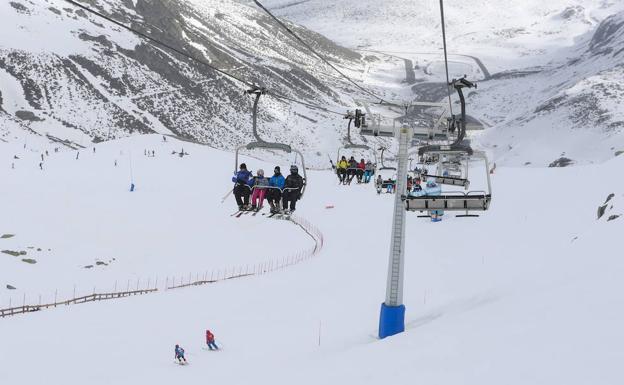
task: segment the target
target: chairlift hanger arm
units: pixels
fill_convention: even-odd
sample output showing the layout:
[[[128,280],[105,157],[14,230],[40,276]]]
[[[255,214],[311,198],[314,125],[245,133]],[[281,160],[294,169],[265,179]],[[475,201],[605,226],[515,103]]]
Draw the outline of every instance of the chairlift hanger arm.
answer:
[[[477,84],[466,79],[465,75],[463,78],[457,79],[453,79],[453,81],[449,84],[454,87],[458,94],[460,100],[461,110],[461,116],[459,121],[460,125],[460,130],[459,130],[457,139],[454,143],[455,146],[461,143],[465,137],[466,133],[466,109],[465,98],[463,92],[463,88],[476,88]]]

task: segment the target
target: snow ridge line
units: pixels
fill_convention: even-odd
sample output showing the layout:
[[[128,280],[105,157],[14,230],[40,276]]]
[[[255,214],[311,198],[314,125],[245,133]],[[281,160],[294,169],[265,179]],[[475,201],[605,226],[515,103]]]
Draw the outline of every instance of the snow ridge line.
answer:
[[[184,283],[184,278],[180,277],[180,283],[176,285],[176,278],[172,278],[170,287],[169,277],[165,280],[164,291],[213,283],[243,277],[260,275],[283,269],[310,259],[320,253],[324,245],[324,237],[321,231],[304,218],[291,216],[290,221],[307,233],[314,242],[315,246],[284,257],[267,260],[253,265],[237,266],[217,271],[217,277],[214,276],[214,269],[209,277],[207,270],[200,280],[200,274],[196,274],[196,279],[192,281],[192,274],[189,274],[188,283]],[[21,314],[25,314],[63,305],[73,305],[83,303],[122,298],[159,292],[157,277],[153,287],[148,279],[146,288],[139,289],[139,280],[137,280],[137,290],[116,291],[101,293],[95,293],[95,288],[92,294],[70,298],[65,300],[57,301],[56,292],[54,302],[41,304],[41,295],[37,305],[25,305],[25,296],[23,305],[19,306],[0,309],[0,318]],[[128,289],[130,282],[128,280]]]

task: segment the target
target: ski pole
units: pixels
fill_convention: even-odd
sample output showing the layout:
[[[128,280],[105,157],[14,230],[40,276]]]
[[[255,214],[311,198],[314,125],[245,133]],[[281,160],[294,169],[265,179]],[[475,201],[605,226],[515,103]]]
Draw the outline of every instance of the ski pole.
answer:
[[[222,198],[221,203],[223,204],[225,201],[233,191],[233,189],[232,189],[230,190],[229,190],[227,194]]]

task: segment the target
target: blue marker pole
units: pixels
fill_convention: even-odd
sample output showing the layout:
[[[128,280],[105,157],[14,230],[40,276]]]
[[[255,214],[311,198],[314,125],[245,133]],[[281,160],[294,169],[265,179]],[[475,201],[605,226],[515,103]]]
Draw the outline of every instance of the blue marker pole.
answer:
[[[135,185],[133,179],[133,171],[132,162],[131,151],[129,151],[129,158],[130,176],[130,181],[131,183],[130,188],[130,192],[133,192],[135,188]]]

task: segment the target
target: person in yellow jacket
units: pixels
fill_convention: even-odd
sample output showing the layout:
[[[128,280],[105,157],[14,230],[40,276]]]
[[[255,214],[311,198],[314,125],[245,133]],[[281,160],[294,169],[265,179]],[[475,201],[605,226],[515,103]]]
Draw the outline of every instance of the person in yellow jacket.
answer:
[[[338,161],[337,166],[337,172],[340,182],[340,183],[344,183],[346,179],[347,171],[349,164],[345,156],[341,156],[343,157]]]

